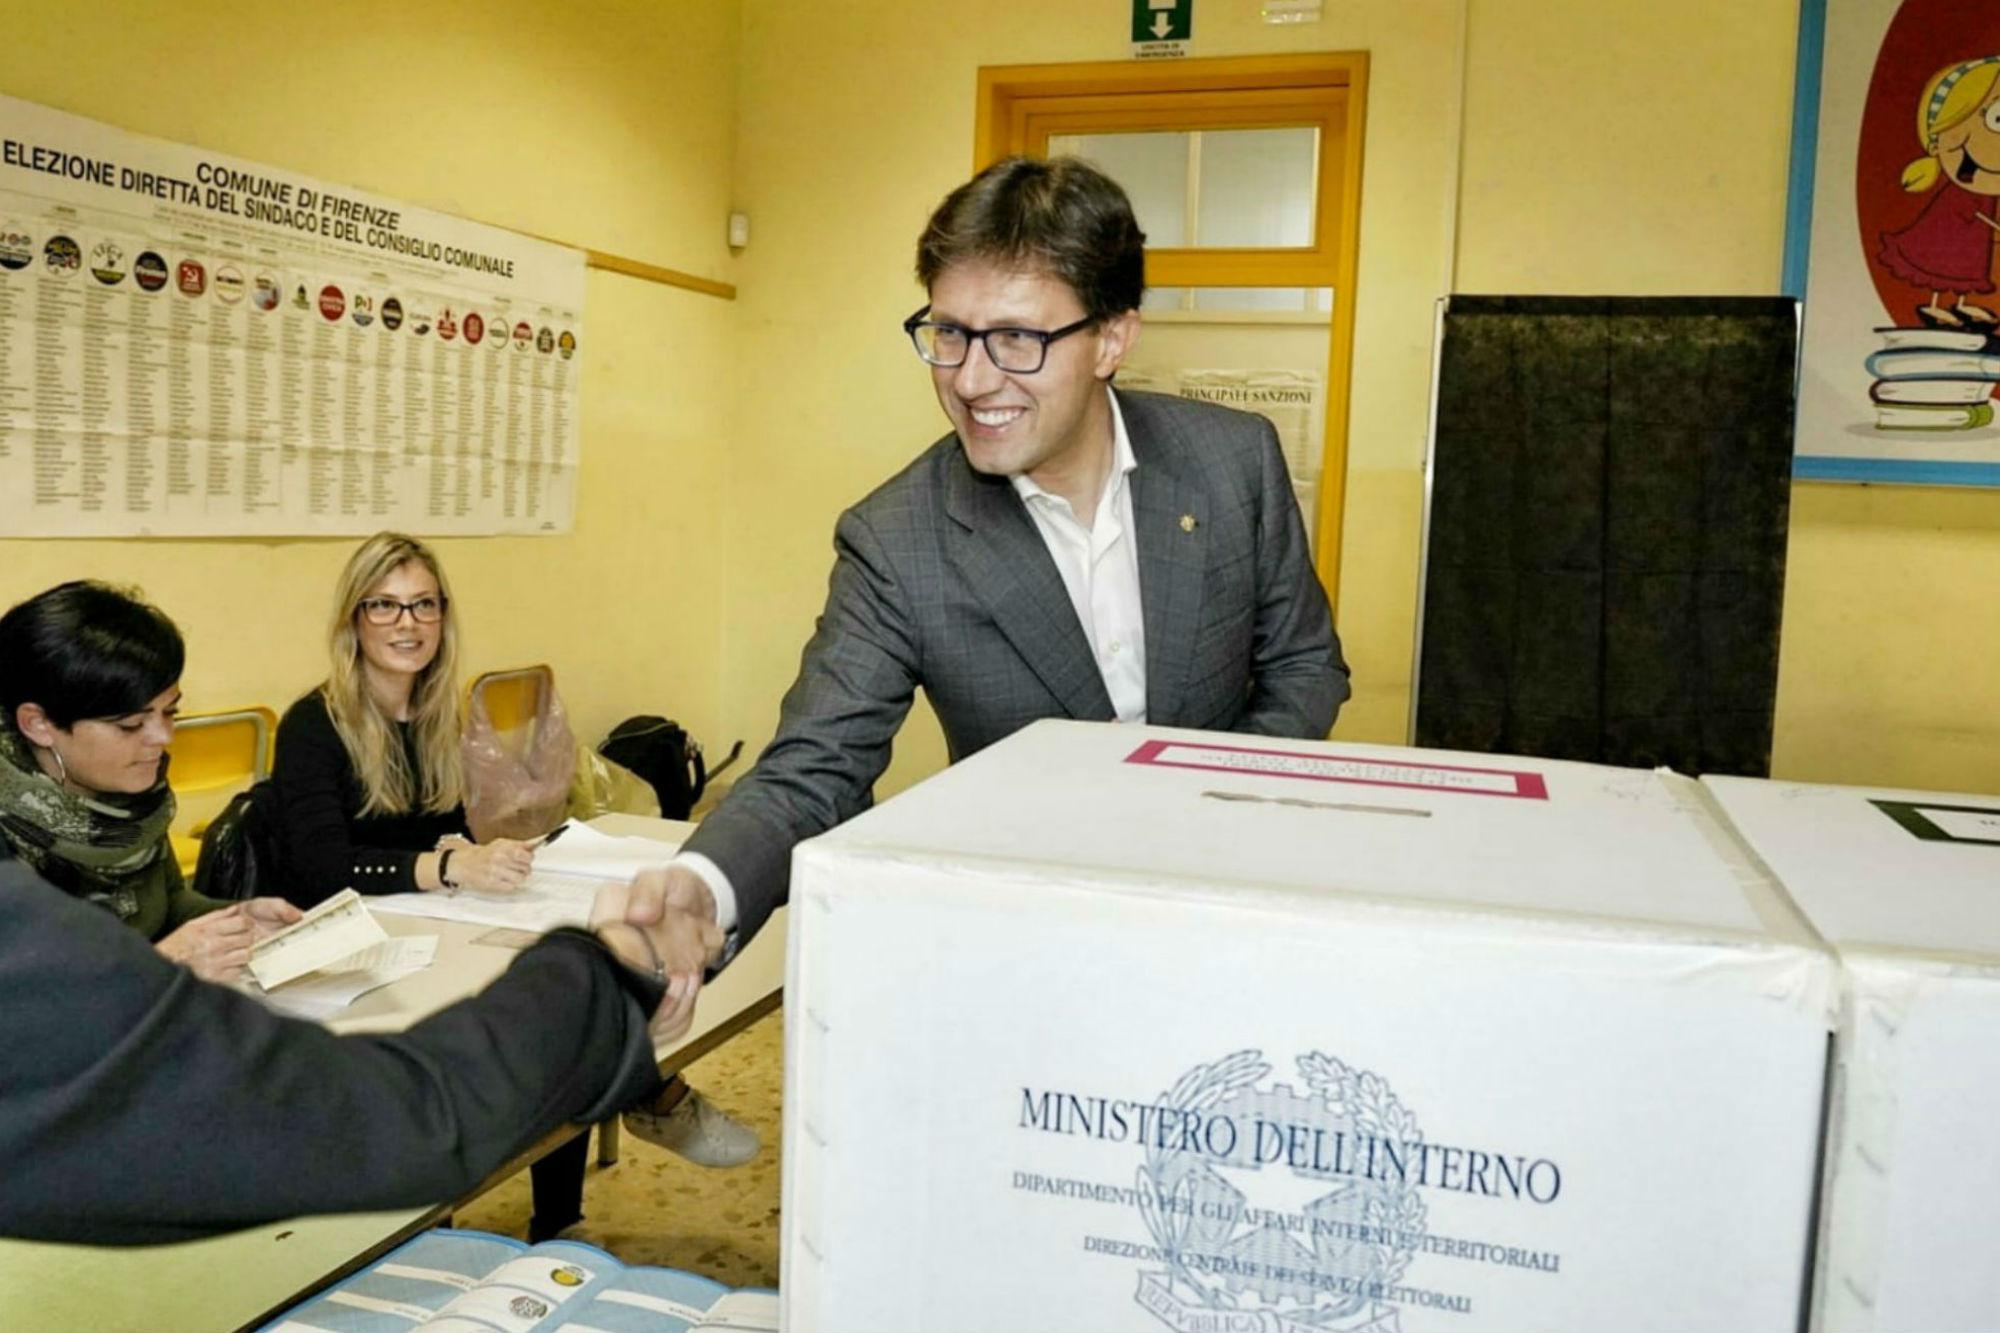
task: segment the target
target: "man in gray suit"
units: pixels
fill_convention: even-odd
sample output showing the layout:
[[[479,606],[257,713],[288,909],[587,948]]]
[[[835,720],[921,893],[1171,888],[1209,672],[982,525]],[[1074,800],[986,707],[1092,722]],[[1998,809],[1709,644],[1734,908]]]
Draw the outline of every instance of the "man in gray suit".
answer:
[[[838,520],[829,595],[768,749],[691,838],[666,878],[667,901],[695,927],[712,922],[745,943],[786,895],[792,846],[864,810],[919,685],[937,712],[954,762],[1042,717],[1134,722],[1322,739],[1350,688],[1275,431],[1264,418],[1196,402],[1110,388],[1139,331],[1144,239],[1122,189],[1080,160],[1011,158],[988,168],[943,201],[919,242],[917,273],[931,300],[905,324],[954,429]],[[679,974],[675,993],[701,982]]]

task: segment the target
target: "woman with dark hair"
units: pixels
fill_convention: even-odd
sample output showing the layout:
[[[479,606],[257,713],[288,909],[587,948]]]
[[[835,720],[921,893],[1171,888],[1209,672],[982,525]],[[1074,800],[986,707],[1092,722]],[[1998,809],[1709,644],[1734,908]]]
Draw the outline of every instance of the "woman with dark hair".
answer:
[[[156,608],[106,584],[74,580],[20,603],[0,618],[0,838],[42,877],[73,896],[107,909],[153,942],[160,953],[208,980],[228,979],[248,962],[251,945],[266,932],[298,919],[299,911],[275,897],[230,904],[196,894],[185,883],[167,840],[176,804],[165,780],[165,752],[179,704],[184,645],[174,624]]]

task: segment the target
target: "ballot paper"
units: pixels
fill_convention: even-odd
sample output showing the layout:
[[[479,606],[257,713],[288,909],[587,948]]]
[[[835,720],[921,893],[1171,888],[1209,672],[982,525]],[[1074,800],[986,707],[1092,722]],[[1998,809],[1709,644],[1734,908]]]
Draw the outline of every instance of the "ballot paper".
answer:
[[[266,991],[249,980],[245,989],[275,1011],[316,1021],[326,1021],[366,993],[423,970],[434,962],[438,945],[437,935],[418,936],[392,936],[334,965],[290,982],[275,991]]]
[[[625,1264],[603,1249],[574,1241],[548,1240],[530,1247],[514,1239],[473,1230],[447,1228],[425,1232],[264,1326],[261,1333],[778,1333],[778,1296],[771,1290],[733,1290],[714,1280],[674,1269]]]
[[[335,965],[383,941],[388,937],[356,892],[348,888],[307,911],[298,921],[252,946],[249,971],[267,992],[314,971]]]
[[[1690,778],[1545,759],[1042,720],[795,849],[789,893],[782,1210],[785,1327],[821,1333],[1014,1333],[1031,1327],[1118,1333],[1309,1329],[1322,1333],[1744,1333],[1801,1328],[1836,966],[1828,951]]]
[[[563,926],[587,924],[594,897],[607,883],[627,881],[642,870],[667,865],[679,844],[642,837],[614,837],[572,820],[535,850],[534,868],[523,888],[510,894],[491,894],[462,889],[454,893],[427,892],[380,895],[369,900],[377,911],[543,932]]]

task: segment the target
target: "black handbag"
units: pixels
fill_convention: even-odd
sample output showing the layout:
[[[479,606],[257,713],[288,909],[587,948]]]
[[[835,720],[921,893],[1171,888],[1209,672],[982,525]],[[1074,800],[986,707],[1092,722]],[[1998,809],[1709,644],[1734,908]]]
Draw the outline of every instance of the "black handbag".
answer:
[[[202,833],[193,887],[197,893],[216,899],[232,901],[262,896],[281,896],[276,887],[281,854],[275,787],[268,781],[261,781],[236,794]]]
[[[662,818],[686,820],[701,796],[709,779],[727,768],[739,756],[743,744],[739,740],[712,773],[707,769],[703,749],[678,723],[663,717],[642,714],[619,723],[598,748],[604,757],[637,774],[652,786],[659,801]]]

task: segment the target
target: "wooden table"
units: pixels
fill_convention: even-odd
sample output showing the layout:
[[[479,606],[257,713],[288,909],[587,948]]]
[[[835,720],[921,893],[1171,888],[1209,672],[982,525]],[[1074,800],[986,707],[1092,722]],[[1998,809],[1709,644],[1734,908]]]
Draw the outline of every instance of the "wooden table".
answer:
[[[204,1333],[254,1327],[437,1222],[573,1135],[567,1128],[534,1145],[464,1198],[415,1209],[299,1218],[196,1241],[136,1247],[104,1247],[0,1239],[0,1329],[56,1333]],[[491,927],[385,914],[379,918],[390,933],[440,935],[438,959],[428,970],[361,997],[328,1026],[342,1032],[395,1031],[483,987],[507,967],[516,949],[473,942]],[[781,998],[785,961],[785,913],[782,909],[701,995],[692,1027],[680,1040],[657,1051],[663,1073],[679,1070],[777,1008]],[[607,833],[651,836],[679,844],[692,824],[611,814],[592,823]]]

